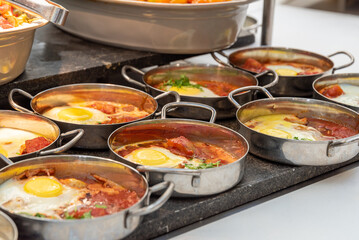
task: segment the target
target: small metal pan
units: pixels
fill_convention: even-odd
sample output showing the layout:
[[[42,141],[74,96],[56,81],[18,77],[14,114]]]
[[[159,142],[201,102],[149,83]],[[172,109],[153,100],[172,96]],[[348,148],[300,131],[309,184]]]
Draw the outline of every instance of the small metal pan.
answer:
[[[5,240],[17,240],[18,238],[18,230],[15,224],[11,218],[4,213],[0,211],[0,239]]]
[[[14,221],[19,229],[19,234],[21,239],[51,239],[55,240],[66,239],[80,239],[84,240],[111,239],[121,239],[132,233],[139,225],[143,216],[151,213],[159,209],[170,197],[174,187],[173,183],[166,181],[152,187],[149,187],[145,178],[136,170],[124,164],[108,159],[91,156],[73,155],[63,155],[39,157],[29,159],[14,163],[0,154],[0,159],[10,165],[0,170],[0,184],[13,177],[29,169],[46,168],[55,168],[55,177],[59,178],[70,177],[68,176],[82,179],[90,177],[91,172],[111,180],[124,187],[135,191],[140,198],[138,202],[130,207],[109,215],[88,219],[61,220],[36,217],[20,214],[13,213],[0,206],[0,209],[10,216]],[[162,190],[166,191],[154,202],[149,204],[150,194]]]
[[[86,83],[84,84],[75,84],[62,86],[49,89],[39,93],[34,96],[20,89],[12,89],[9,95],[9,102],[12,107],[19,111],[40,114],[51,108],[59,106],[66,106],[69,102],[90,101],[96,100],[107,101],[118,103],[130,103],[148,112],[150,114],[142,119],[134,120],[137,121],[152,118],[155,114],[158,107],[157,100],[172,94],[178,102],[180,100],[179,95],[175,92],[167,92],[154,98],[151,96],[141,91],[135,89],[117,85],[105,84]],[[97,125],[91,124],[79,124],[66,122],[58,120],[54,120],[62,131],[69,131],[78,128],[84,129],[85,131],[84,135],[78,143],[75,146],[79,148],[94,149],[103,149],[107,148],[107,139],[111,132],[112,132],[119,127],[128,123],[102,124]],[[20,106],[14,101],[13,97],[16,92],[30,99],[32,111]]]
[[[222,51],[216,52],[227,59],[227,61],[223,61],[214,54],[216,53],[211,53],[212,57],[219,63],[224,66],[237,68],[255,74],[259,74],[239,67],[249,58],[257,59],[259,62],[278,61],[289,61],[299,63],[303,63],[312,65],[322,69],[323,71],[321,74],[289,76],[279,76],[278,84],[268,89],[274,96],[307,97],[312,96],[312,84],[314,80],[324,75],[331,74],[338,70],[349,66],[354,63],[354,58],[350,53],[343,51],[339,51],[329,55],[327,57],[319,54],[303,50],[280,47],[258,47],[254,48],[241,49],[232,53],[228,56]],[[349,62],[340,66],[334,66],[333,62],[330,58],[339,54],[343,54],[349,57]],[[268,81],[267,79],[261,79],[264,83]]]
[[[66,151],[76,144],[80,140],[84,133],[84,130],[80,129],[75,129],[64,133],[60,133],[59,127],[53,122],[43,117],[37,115],[25,113],[20,113],[15,111],[1,110],[0,113],[0,127],[10,128],[32,132],[36,133],[47,138],[53,142],[46,147],[35,152],[25,154],[12,157],[10,159],[15,162],[28,158],[33,157],[59,153]],[[74,137],[70,141],[63,145],[62,144],[63,140],[70,137]]]
[[[239,70],[231,67],[222,67],[214,65],[196,64],[178,64],[174,65],[166,65],[151,70],[146,73],[134,67],[126,65],[122,69],[122,76],[129,82],[134,84],[153,96],[165,93],[166,92],[152,86],[171,79],[179,79],[182,75],[186,75],[190,80],[195,79],[208,80],[218,82],[227,82],[236,85],[240,87],[252,85],[258,85],[257,77],[270,74],[271,76],[271,82],[264,86],[266,88],[272,87],[276,85],[278,81],[278,75],[272,71],[267,71],[253,76],[244,71]],[[234,117],[235,109],[225,96],[215,97],[204,97],[180,95],[181,101],[188,102],[193,102],[205,104],[213,107],[217,112],[217,118],[222,119]],[[192,118],[204,120],[209,118],[208,111],[201,109],[186,109],[186,111],[175,111],[168,114],[171,116],[186,118]],[[250,92],[237,94],[235,97],[238,102],[243,103],[250,101],[253,97]],[[127,75],[127,71],[131,70],[141,75],[143,83],[138,82]],[[168,103],[168,99],[166,102],[159,102],[164,104]]]
[[[323,100],[335,103],[352,109],[355,111],[359,112],[359,104],[355,106],[356,105],[351,105],[339,102],[339,101],[329,98],[320,93],[320,90],[330,85],[343,83],[352,85],[357,86],[359,86],[359,74],[357,73],[348,73],[344,74],[335,74],[327,76],[322,77],[314,81],[312,86],[313,88],[313,97],[317,99]]]
[[[248,152],[248,143],[241,135],[228,128],[213,123],[215,118],[215,109],[202,104],[181,102],[179,103],[170,103],[164,106],[162,110],[162,119],[158,120],[148,120],[126,125],[114,131],[110,136],[108,140],[108,145],[114,158],[115,159],[135,167],[139,171],[145,173],[150,184],[155,184],[164,180],[168,181],[172,181],[175,185],[173,196],[180,197],[196,197],[216,194],[228,190],[240,182],[243,176],[245,164],[245,160]],[[127,160],[115,152],[116,149],[124,145],[145,141],[158,140],[177,137],[183,136],[193,141],[201,141],[222,147],[238,159],[232,163],[218,167],[207,169],[196,170],[173,168],[165,168],[141,165]],[[200,108],[204,108],[212,112],[210,123],[196,120],[180,119],[166,119],[166,112],[169,108],[184,106]]]
[[[271,136],[256,131],[246,126],[244,123],[258,116],[273,114],[280,114],[285,113],[290,114],[294,114],[299,117],[312,117],[327,120],[348,126],[358,130],[359,128],[359,117],[357,113],[350,109],[336,104],[319,100],[302,98],[293,98],[287,97],[273,98],[271,94],[265,89],[261,87],[251,86],[235,90],[230,93],[228,97],[231,102],[238,108],[236,115],[240,126],[239,132],[248,140],[250,148],[250,152],[255,155],[275,162],[296,165],[311,165],[315,166],[324,165],[329,165],[344,162],[356,156],[359,152],[358,144],[359,140],[359,134],[346,138],[327,141],[305,141],[288,139]],[[253,101],[243,105],[238,104],[232,96],[239,92],[249,90],[259,90],[265,93],[269,98]]]

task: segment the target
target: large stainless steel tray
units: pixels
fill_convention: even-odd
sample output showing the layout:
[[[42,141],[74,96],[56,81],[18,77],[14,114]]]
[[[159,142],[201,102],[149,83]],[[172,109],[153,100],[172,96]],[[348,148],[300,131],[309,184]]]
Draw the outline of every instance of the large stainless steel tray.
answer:
[[[66,24],[61,28],[66,31],[75,35],[94,41],[110,45],[142,50],[164,53],[185,54],[192,54],[201,53],[218,50],[231,46],[236,40],[245,20],[248,4],[256,0],[235,0],[231,1],[205,4],[176,4],[156,3],[126,0],[103,0],[99,1],[83,0],[57,0],[55,1],[67,8],[70,12]]]

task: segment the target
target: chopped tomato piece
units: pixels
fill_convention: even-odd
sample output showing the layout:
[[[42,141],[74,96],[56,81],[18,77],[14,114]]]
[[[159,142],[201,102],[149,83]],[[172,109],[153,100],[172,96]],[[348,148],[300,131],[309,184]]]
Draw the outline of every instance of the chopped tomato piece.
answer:
[[[30,140],[26,140],[24,145],[21,146],[20,154],[25,154],[35,152],[46,147],[47,146],[51,144],[51,141],[50,141],[43,137],[38,137]]]
[[[92,104],[91,103],[90,107],[98,110],[104,113],[108,114],[112,114],[116,113],[116,107],[112,105],[104,103],[97,102]]]
[[[0,1],[0,14],[4,14],[10,11],[11,11],[11,6],[7,4],[3,4],[2,6]]]
[[[344,94],[344,92],[341,87],[337,84],[333,84],[335,85],[331,85],[324,88],[319,91],[320,93],[329,98],[334,98],[339,96],[343,94]]]
[[[172,153],[177,154],[184,156],[188,158],[194,157],[194,156],[196,152],[196,148],[192,142],[183,136],[180,136],[180,137],[169,139],[167,140],[168,148]]]
[[[13,27],[4,17],[0,16],[0,28],[5,29],[11,28]]]
[[[239,66],[242,68],[246,70],[259,73],[264,71],[267,70],[260,62],[252,58],[248,58],[243,65]]]

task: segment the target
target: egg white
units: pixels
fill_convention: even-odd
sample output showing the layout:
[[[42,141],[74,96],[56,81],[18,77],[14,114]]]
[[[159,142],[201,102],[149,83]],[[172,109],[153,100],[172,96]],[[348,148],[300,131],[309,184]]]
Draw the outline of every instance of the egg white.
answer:
[[[41,137],[41,135],[31,132],[17,129],[9,128],[4,128],[0,127],[0,149],[1,147],[3,151],[5,151],[7,157],[11,157],[18,156],[19,154],[20,146],[24,144],[26,140],[35,139],[33,138]]]
[[[271,115],[260,116],[255,118],[245,123],[247,126],[254,125],[256,126],[252,129],[259,132],[269,135],[282,138],[302,140],[312,140],[310,141],[322,140],[324,137],[317,129],[300,124],[291,122],[284,120],[287,116],[291,116],[292,115],[280,114],[275,114]]]
[[[55,120],[80,124],[97,124],[108,120],[108,116],[104,113],[96,109],[86,107],[72,106],[63,106],[61,107],[55,107],[43,113],[44,116]],[[77,108],[86,110],[92,113],[92,117],[88,119],[83,120],[71,119],[62,119],[59,115],[60,111],[62,111],[70,108]]]
[[[25,192],[24,187],[26,180],[16,180],[12,178],[0,185],[0,205],[2,205],[8,210],[15,213],[22,213],[34,215],[38,213],[56,217],[57,215],[56,210],[69,208],[74,205],[79,205],[79,198],[81,195],[81,190],[69,187],[65,185],[61,184],[63,188],[62,194],[58,196],[54,197],[39,197]],[[9,200],[11,202],[9,205]]]
[[[358,107],[359,105],[359,86],[348,84],[339,84],[339,85],[342,89],[344,93],[344,94],[341,95],[335,98],[332,98],[332,100],[345,104]]]
[[[269,64],[264,66],[267,66],[265,67],[274,71],[276,71],[280,69],[286,69],[294,71],[297,74],[303,71],[303,69],[291,66],[292,65],[284,65],[286,64],[280,65],[273,65]]]

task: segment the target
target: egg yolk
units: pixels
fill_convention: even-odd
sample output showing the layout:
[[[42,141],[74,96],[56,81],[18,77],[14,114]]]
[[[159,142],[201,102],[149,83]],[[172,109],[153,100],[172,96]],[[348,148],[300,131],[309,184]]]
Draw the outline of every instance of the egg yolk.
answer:
[[[201,89],[192,87],[182,87],[180,88],[176,87],[172,87],[168,90],[170,91],[174,91],[178,92],[181,95],[197,95],[201,93]]]
[[[297,74],[297,72],[291,69],[279,69],[275,70],[278,75],[283,76],[296,76]]]
[[[80,121],[88,120],[92,118],[93,114],[88,110],[81,108],[70,107],[62,110],[58,112],[58,116],[60,120],[69,121],[71,120]]]
[[[45,197],[43,198],[51,197],[55,197],[61,195],[63,190],[62,186],[58,181],[53,178],[47,177],[34,177],[29,180],[28,180],[24,186],[24,190],[28,193],[39,197]]]
[[[164,154],[163,153],[153,149],[138,149],[133,152],[133,158],[137,163],[145,165],[150,165],[152,166],[157,165],[161,165],[167,162],[168,161],[168,157]]]
[[[0,146],[0,154],[5,155],[3,156],[8,157],[8,154],[2,146]]]

